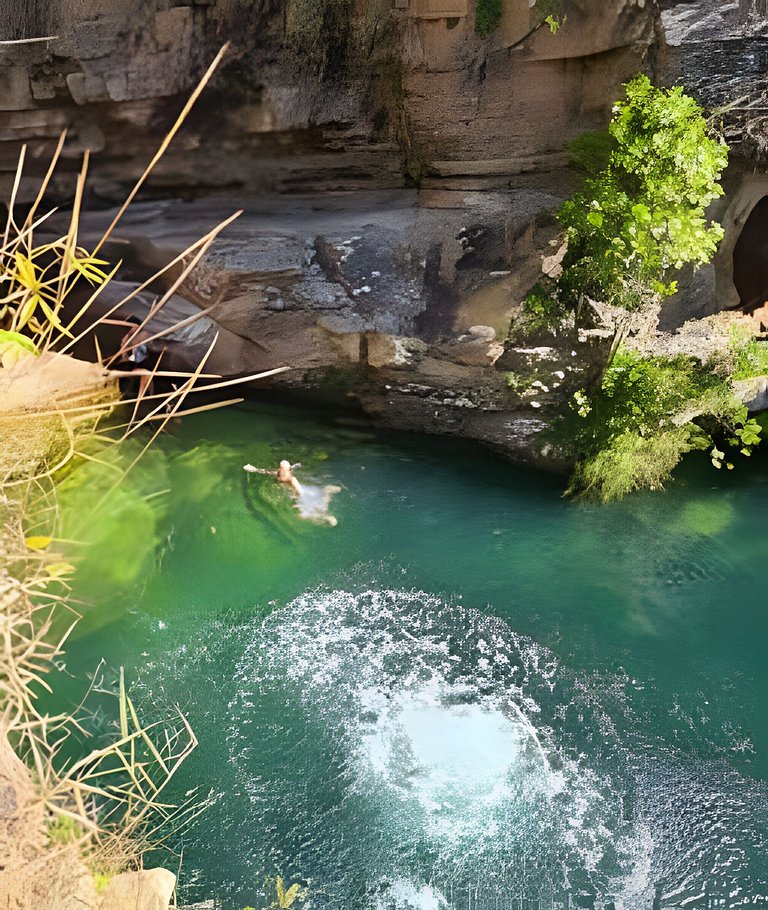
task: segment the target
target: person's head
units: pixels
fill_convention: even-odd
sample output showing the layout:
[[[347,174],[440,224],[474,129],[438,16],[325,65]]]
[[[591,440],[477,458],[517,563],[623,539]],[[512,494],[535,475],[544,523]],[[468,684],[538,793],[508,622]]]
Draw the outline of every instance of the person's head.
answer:
[[[290,462],[287,460],[281,460],[279,465],[281,469],[286,470],[290,470]]]

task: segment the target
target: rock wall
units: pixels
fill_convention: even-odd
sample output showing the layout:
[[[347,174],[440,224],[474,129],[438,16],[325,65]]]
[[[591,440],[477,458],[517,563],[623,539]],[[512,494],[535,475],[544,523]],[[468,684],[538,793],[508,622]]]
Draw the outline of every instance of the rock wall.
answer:
[[[556,36],[542,27],[529,34],[538,21],[527,0],[506,0],[501,27],[485,40],[474,35],[474,3],[467,0],[397,0],[360,0],[342,64],[321,71],[292,37],[290,4],[267,0],[108,0],[53,0],[49,2],[4,4],[0,18],[0,184],[9,189],[20,144],[29,142],[32,170],[40,171],[62,129],[71,132],[64,156],[74,162],[85,147],[94,153],[95,194],[111,199],[140,171],[191,87],[222,42],[232,42],[228,61],[155,176],[152,190],[169,195],[236,187],[250,191],[307,191],[401,186],[410,179],[445,178],[464,188],[506,187],[510,178],[562,168],[564,143],[583,130],[602,126],[623,81],[641,68],[655,29],[650,0],[618,0],[607,5],[597,0],[571,0],[567,19]]]
[[[108,0],[54,0],[50,3],[4,4],[0,12],[0,187],[7,196],[22,143],[29,144],[31,177],[42,172],[62,130],[70,132],[63,156],[74,168],[85,147],[93,152],[92,191],[96,198],[116,201],[143,169],[195,83],[222,43],[231,42],[227,61],[154,176],[151,191],[164,196],[205,192],[235,187],[255,192],[292,190],[310,185],[329,190],[374,185],[402,185],[398,146],[386,130],[375,130],[374,113],[367,110],[372,77],[355,71],[327,75],[324,81],[286,40],[285,4],[268,0]],[[32,179],[22,189],[22,197],[34,191]],[[64,195],[69,189],[62,179],[59,190]]]
[[[683,280],[681,294],[669,302],[661,323],[673,327],[688,319],[705,316],[751,302],[741,298],[734,282],[734,251],[750,213],[768,193],[765,170],[768,141],[768,3],[764,0],[734,0],[725,4],[713,0],[659,0],[659,46],[654,58],[656,79],[665,84],[682,84],[712,115],[712,125],[719,129],[730,148],[730,164],[724,176],[725,197],[713,205],[709,214],[724,225],[725,237],[713,262]],[[768,275],[767,271],[763,280],[764,299],[768,299]],[[761,258],[757,249],[755,259]]]
[[[720,112],[716,119],[720,121],[726,139],[734,152],[741,157],[762,160],[768,147],[768,88],[765,77],[768,66],[768,5],[765,0],[734,0],[720,3],[715,0],[660,0],[661,39],[658,74],[670,83],[681,84],[709,110]]]
[[[735,152],[725,199],[715,213],[726,223],[726,241],[715,265],[685,278],[683,291],[660,314],[666,330],[738,302],[731,259],[744,221],[762,196],[764,181],[746,179],[762,151],[765,1],[569,0],[567,18],[556,35],[541,25],[528,0],[504,0],[500,27],[484,39],[474,33],[474,0],[354,0],[354,15],[337,36],[343,59],[324,55],[297,35],[297,2],[272,0],[109,0],[58,0],[5,13],[2,34],[22,43],[0,44],[0,183],[8,190],[20,145],[29,142],[30,172],[40,171],[61,128],[72,130],[65,152],[71,169],[84,147],[93,150],[92,209],[113,204],[144,165],[202,69],[224,40],[232,41],[229,57],[143,194],[167,200],[141,204],[122,226],[108,255],[131,259],[120,278],[136,283],[235,208],[247,209],[167,311],[183,315],[213,304],[210,316],[171,339],[166,356],[180,364],[193,362],[220,331],[211,365],[225,374],[290,366],[277,382],[303,388],[344,389],[383,424],[483,438],[521,460],[557,464],[545,431],[572,393],[599,368],[601,342],[570,336],[525,344],[506,340],[511,320],[560,240],[552,213],[581,179],[568,166],[567,142],[583,131],[605,126],[622,82],[644,68],[662,82],[681,82],[708,106],[740,101],[721,116]],[[72,190],[66,171],[56,189],[64,197]],[[22,185],[22,198],[34,191],[32,179]],[[84,238],[101,216],[84,223]]]
[[[567,17],[555,35],[547,27],[536,28],[540,19],[527,0],[506,0],[501,27],[487,39],[480,39],[474,32],[474,4],[464,4],[467,14],[458,19],[403,17],[405,107],[411,126],[413,139],[427,178],[443,178],[441,184],[475,188],[515,186],[521,179],[540,181],[567,164],[566,143],[581,132],[604,127],[621,84],[643,67],[654,33],[654,15],[645,0],[607,3],[585,0],[569,3]]]

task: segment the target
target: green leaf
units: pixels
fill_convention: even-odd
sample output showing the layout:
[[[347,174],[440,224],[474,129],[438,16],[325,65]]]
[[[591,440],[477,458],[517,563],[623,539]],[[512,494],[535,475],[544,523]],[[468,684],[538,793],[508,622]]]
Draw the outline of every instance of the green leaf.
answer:
[[[0,346],[7,344],[11,344],[16,345],[26,351],[36,354],[38,353],[37,349],[32,339],[18,332],[2,330],[0,330]]]
[[[90,284],[102,284],[108,277],[107,273],[97,266],[106,265],[110,265],[107,261],[96,258],[92,256],[85,256],[80,259],[73,255],[70,260],[72,268],[84,277]]]
[[[643,223],[648,223],[652,220],[650,211],[648,207],[641,203],[639,203],[632,206],[631,211],[637,221]]]
[[[39,300],[39,304],[46,317],[53,326],[60,332],[66,336],[71,338],[73,337],[70,331],[62,324],[54,310],[40,297]]]
[[[57,579],[72,574],[75,570],[74,566],[64,561],[47,564],[45,570],[49,577],[53,579]]]
[[[34,313],[41,299],[38,294],[32,294],[22,305],[17,311],[14,321],[15,328],[23,328],[28,324]]]

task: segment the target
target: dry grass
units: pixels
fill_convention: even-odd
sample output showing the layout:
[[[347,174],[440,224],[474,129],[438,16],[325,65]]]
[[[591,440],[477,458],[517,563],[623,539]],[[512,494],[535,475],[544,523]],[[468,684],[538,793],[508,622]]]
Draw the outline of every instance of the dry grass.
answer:
[[[88,741],[82,708],[52,717],[39,708],[40,694],[51,689],[48,679],[79,616],[70,606],[67,579],[73,569],[54,554],[56,518],[55,480],[62,468],[79,456],[91,458],[94,440],[110,446],[142,431],[146,437],[143,453],[174,418],[241,400],[235,399],[197,406],[188,399],[197,389],[220,390],[267,374],[227,381],[204,372],[212,347],[193,373],[143,372],[150,377],[174,375],[177,387],[169,394],[142,393],[116,412],[117,378],[125,373],[112,369],[116,359],[137,346],[179,329],[181,324],[140,340],[137,335],[164,306],[238,212],[224,220],[99,318],[92,318],[93,305],[119,268],[97,258],[100,250],[171,141],[225,53],[221,49],[128,198],[92,251],[78,245],[79,220],[88,168],[87,153],[77,180],[68,230],[55,242],[35,243],[35,232],[56,210],[38,215],[66,138],[61,137],[33,205],[23,219],[17,215],[16,196],[24,170],[26,149],[21,152],[5,230],[0,238],[0,646],[0,748],[7,739],[31,770],[38,802],[66,835],[67,850],[74,844],[102,870],[113,872],[140,864],[142,852],[188,822],[202,809],[196,802],[174,807],[165,798],[166,787],[198,741],[179,708],[170,708],[164,720],[145,724],[127,692],[121,672],[116,708],[120,728],[113,741],[68,759],[74,737]],[[67,355],[72,346],[167,271],[180,266],[177,277],[114,357],[85,366]],[[93,286],[86,304],[65,319],[67,298],[75,284],[87,281]],[[99,423],[111,414],[110,433],[100,435]],[[35,540],[24,536],[29,527],[35,528]],[[186,323],[207,314],[202,310]],[[140,455],[124,471],[134,468]]]

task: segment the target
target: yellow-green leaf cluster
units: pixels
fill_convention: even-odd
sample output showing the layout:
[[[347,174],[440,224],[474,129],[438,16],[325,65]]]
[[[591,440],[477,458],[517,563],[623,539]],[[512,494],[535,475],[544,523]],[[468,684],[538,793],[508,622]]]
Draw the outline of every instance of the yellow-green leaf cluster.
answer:
[[[91,285],[100,285],[109,278],[102,267],[109,263],[90,254],[85,249],[75,246],[66,238],[38,246],[32,246],[32,234],[14,241],[7,242],[6,248],[0,248],[0,328],[4,334],[12,334],[16,341],[22,337],[32,342],[33,349],[54,332],[72,338],[71,332],[62,317],[64,302],[78,280],[83,279]],[[0,337],[0,345],[12,339]],[[3,356],[3,366],[9,365]]]

